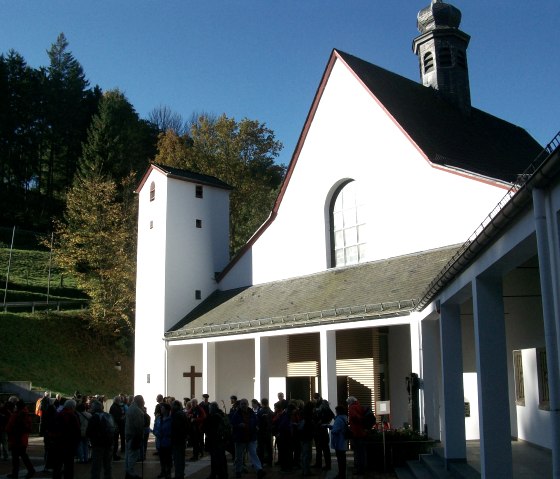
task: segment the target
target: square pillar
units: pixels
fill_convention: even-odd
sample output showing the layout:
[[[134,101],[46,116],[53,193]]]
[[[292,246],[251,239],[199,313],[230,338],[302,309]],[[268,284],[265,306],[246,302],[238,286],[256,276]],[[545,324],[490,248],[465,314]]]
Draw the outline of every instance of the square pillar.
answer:
[[[263,397],[269,397],[269,337],[260,337],[255,338],[255,367],[254,390],[254,397],[260,401]]]
[[[473,302],[475,346],[478,384],[481,474],[482,478],[496,478],[509,479],[513,477],[512,462],[511,433],[508,391],[507,351],[505,321],[503,302],[502,277],[479,277],[473,281]]]
[[[433,320],[424,320],[421,325],[422,327],[422,355],[421,374],[424,386],[422,391],[424,398],[423,422],[424,426],[424,431],[432,438],[442,440],[442,434],[440,420],[440,409],[441,399],[440,394],[441,362],[439,332],[439,321]]]
[[[320,345],[321,389],[320,393],[323,398],[328,400],[333,408],[336,406],[337,398],[336,354],[336,332],[332,331],[322,330],[320,332]]]
[[[202,393],[207,393],[210,397],[213,402],[216,397],[216,343],[205,341],[202,346]]]
[[[460,309],[458,304],[441,304],[440,327],[441,357],[443,400],[443,438],[445,445],[445,461],[466,461],[466,447],[463,380],[462,340]]]

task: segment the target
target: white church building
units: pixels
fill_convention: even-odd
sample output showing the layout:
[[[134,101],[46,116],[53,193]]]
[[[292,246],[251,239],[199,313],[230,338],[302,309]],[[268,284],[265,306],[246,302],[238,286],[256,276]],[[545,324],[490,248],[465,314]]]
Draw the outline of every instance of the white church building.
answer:
[[[393,428],[408,424],[441,441],[448,461],[466,459],[465,440],[480,438],[482,477],[512,477],[512,471],[494,473],[510,457],[512,436],[552,450],[557,471],[560,425],[558,417],[560,301],[558,154],[553,143],[546,151],[522,129],[470,105],[467,54],[469,36],[459,29],[461,13],[451,5],[436,1],[418,13],[419,36],[412,42],[420,66],[420,84],[341,51],[333,49],[277,199],[269,217],[234,258],[228,257],[229,186],[216,178],[153,163],[137,188],[139,199],[135,350],[135,393],[143,394],[151,411],[158,393],[182,399],[209,393],[210,399],[229,404],[229,396],[274,399],[280,390],[289,398],[308,399],[317,391],[334,406],[351,394],[374,409],[383,401]]]

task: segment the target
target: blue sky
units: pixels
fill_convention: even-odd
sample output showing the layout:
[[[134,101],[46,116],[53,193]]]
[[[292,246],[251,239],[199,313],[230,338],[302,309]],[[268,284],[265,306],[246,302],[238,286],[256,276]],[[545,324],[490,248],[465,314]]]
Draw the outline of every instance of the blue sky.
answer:
[[[70,44],[69,49],[83,66],[90,83],[103,89],[120,88],[143,118],[156,106],[166,105],[187,119],[195,112],[224,113],[237,119],[245,117],[267,123],[285,147],[278,161],[288,164],[332,49],[340,49],[414,80],[418,80],[418,61],[411,48],[412,40],[417,34],[416,15],[430,0],[196,0],[65,0],[0,0],[0,51],[16,50],[34,67],[48,65],[47,50],[60,32],[64,32]],[[472,37],[468,51],[472,104],[477,107],[525,128],[544,146],[560,129],[560,28],[560,1],[454,0],[453,4],[463,12],[461,29]]]

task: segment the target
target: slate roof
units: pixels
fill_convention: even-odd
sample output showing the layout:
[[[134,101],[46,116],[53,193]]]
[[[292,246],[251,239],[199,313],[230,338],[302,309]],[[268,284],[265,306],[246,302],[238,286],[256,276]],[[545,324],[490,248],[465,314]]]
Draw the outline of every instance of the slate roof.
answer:
[[[442,98],[435,89],[427,87],[341,51],[335,49],[334,53],[344,61],[370,91],[383,105],[424,153],[432,163],[463,169],[481,175],[514,183],[518,174],[522,173],[535,157],[542,151],[542,147],[523,129],[475,108],[471,109],[470,115],[465,114]]]
[[[320,273],[232,290],[215,292],[164,335],[170,340],[244,333],[347,321],[356,321],[391,316],[401,316],[410,314],[429,283],[457,251],[459,245],[346,267],[333,269]]]
[[[169,166],[152,163],[145,173],[135,191],[139,192],[142,188],[149,174],[152,169],[157,169],[168,177],[177,179],[215,187],[225,189],[232,190],[231,186],[217,178],[213,176],[202,174],[188,170],[171,167]]]

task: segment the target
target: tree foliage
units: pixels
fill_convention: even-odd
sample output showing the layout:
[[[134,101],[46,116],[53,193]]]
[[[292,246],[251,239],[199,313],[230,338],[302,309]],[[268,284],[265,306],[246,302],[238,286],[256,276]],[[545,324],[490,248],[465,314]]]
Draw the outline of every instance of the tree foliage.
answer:
[[[155,162],[166,165],[190,170],[214,176],[234,187],[230,197],[230,252],[233,254],[239,250],[268,216],[285,173],[285,167],[274,163],[282,147],[272,131],[266,125],[255,120],[245,119],[238,121],[225,115],[215,118],[203,113],[191,122],[188,133],[181,136],[172,130],[160,134]]]
[[[57,257],[60,264],[65,270],[77,278],[79,285],[91,298],[90,318],[92,326],[106,333],[128,333],[133,331],[136,251],[136,231],[137,207],[133,192],[136,181],[136,171],[145,171],[153,152],[151,146],[155,134],[153,129],[138,117],[132,106],[121,92],[117,90],[105,93],[99,105],[99,112],[92,120],[79,164],[79,172],[67,197],[64,220],[57,223]]]
[[[95,113],[100,95],[99,88],[90,89],[81,65],[68,50],[68,41],[62,33],[48,51],[49,66],[36,69],[29,67],[21,55],[11,49],[7,56],[0,55],[0,199],[5,206],[0,213],[0,223],[43,229],[50,226],[51,218],[62,214],[66,191],[71,184],[91,117]]]
[[[56,258],[59,265],[75,277],[80,288],[86,292],[91,299],[89,314],[91,327],[103,334],[126,334],[133,331],[133,326],[135,279],[135,240],[131,238],[136,216],[134,201],[121,201],[119,190],[131,190],[134,180],[132,176],[118,184],[110,178],[94,171],[91,175],[77,179],[67,196],[67,205],[64,222],[59,221],[56,226],[57,248]]]

